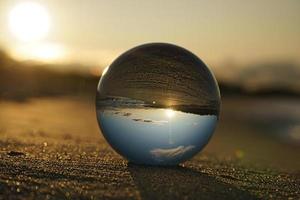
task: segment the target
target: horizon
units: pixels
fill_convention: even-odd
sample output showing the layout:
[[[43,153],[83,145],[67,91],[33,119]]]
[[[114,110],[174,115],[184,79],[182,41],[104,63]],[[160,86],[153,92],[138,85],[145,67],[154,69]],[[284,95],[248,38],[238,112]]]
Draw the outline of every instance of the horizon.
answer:
[[[253,63],[290,61],[299,65],[300,61],[299,53],[300,49],[300,29],[298,25],[300,2],[291,0],[283,2],[266,0],[247,3],[232,0],[228,2],[214,1],[208,3],[198,2],[182,2],[178,1],[153,3],[145,2],[113,2],[91,1],[87,4],[79,1],[59,1],[41,0],[23,1],[15,0],[11,1],[3,0],[0,4],[0,27],[3,31],[0,37],[0,46],[14,58],[20,61],[29,60],[51,64],[67,65],[73,63],[77,63],[83,66],[94,66],[102,69],[109,64],[118,56],[125,51],[138,45],[151,42],[163,42],[172,43],[184,47],[192,52],[215,70],[229,63],[242,67]],[[27,33],[37,37],[25,42],[18,36],[19,32],[12,32],[10,19],[14,9],[24,2],[30,2],[41,7],[43,11],[41,16],[45,15],[45,22],[49,23],[45,30],[37,30]],[[23,21],[17,21],[16,26]]]

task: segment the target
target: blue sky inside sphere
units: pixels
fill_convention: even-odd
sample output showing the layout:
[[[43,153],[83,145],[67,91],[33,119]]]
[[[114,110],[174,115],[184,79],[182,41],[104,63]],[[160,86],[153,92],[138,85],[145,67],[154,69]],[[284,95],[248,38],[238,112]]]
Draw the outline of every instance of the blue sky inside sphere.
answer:
[[[142,164],[160,164],[164,165],[175,164],[186,160],[190,158],[202,149],[206,145],[213,133],[217,122],[217,116],[213,115],[199,115],[166,109],[141,109],[128,108],[126,109],[115,109],[97,110],[98,120],[104,136],[114,149],[130,161]]]

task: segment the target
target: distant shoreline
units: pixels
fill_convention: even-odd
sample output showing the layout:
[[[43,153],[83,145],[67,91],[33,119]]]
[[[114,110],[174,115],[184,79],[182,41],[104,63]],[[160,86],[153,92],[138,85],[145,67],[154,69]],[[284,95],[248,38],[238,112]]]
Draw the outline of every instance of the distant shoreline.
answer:
[[[103,108],[107,107],[116,108],[148,108],[175,109],[173,110],[189,113],[200,115],[214,115],[218,116],[220,112],[216,109],[208,108],[203,106],[195,105],[177,105],[167,106],[160,104],[150,104],[140,100],[133,100],[129,98],[119,97],[113,96],[115,97],[109,97],[102,99],[96,101],[96,106],[99,108],[103,107]]]

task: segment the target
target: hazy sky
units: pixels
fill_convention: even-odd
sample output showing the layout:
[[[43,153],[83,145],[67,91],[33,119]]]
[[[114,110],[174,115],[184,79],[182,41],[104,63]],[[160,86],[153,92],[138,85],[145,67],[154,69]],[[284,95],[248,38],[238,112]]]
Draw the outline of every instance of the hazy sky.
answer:
[[[141,43],[154,42],[169,42],[185,47],[196,54],[211,66],[220,64],[228,60],[233,60],[239,63],[244,63],[268,60],[294,60],[300,63],[300,0],[254,0],[250,1],[230,0],[212,0],[208,1],[200,0],[153,0],[149,1],[135,0],[122,0],[118,1],[110,0],[105,1],[99,0],[33,0],[29,2],[37,2],[46,9],[50,20],[50,26],[49,31],[41,40],[32,42],[22,42],[11,33],[9,26],[9,15],[12,9],[21,2],[28,2],[17,0],[0,0],[0,45],[14,56],[21,59],[37,59],[54,62],[80,62],[85,64],[102,65],[107,65],[117,56],[124,51]]]

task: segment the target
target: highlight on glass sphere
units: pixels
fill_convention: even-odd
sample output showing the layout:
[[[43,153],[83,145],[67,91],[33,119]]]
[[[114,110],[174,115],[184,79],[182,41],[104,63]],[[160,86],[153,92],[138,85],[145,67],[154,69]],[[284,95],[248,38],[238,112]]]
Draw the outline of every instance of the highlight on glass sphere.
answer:
[[[171,44],[161,43],[149,43],[131,49],[119,56],[103,73],[97,88],[96,106],[98,122],[102,133],[113,149],[132,163],[151,165],[176,165],[191,158],[204,148],[213,134],[218,120],[220,105],[220,95],[217,83],[212,73],[208,68],[197,56],[185,49]]]

